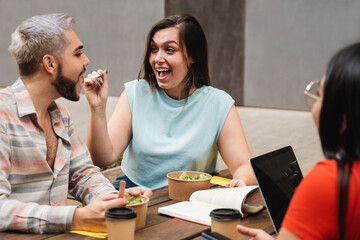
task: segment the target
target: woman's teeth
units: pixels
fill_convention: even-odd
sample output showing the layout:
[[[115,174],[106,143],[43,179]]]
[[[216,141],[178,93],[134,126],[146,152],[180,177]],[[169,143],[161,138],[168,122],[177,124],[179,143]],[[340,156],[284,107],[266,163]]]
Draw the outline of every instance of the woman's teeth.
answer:
[[[163,69],[157,69],[158,74],[161,78],[162,77],[165,75],[169,74],[171,70],[166,68],[161,68]]]

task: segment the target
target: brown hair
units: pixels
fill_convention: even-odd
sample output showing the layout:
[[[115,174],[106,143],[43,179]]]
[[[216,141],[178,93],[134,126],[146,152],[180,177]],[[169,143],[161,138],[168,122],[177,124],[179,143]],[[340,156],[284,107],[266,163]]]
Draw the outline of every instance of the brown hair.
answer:
[[[189,65],[188,72],[183,81],[185,86],[184,91],[185,99],[189,96],[192,86],[199,88],[204,85],[208,86],[210,85],[210,81],[208,69],[208,62],[207,41],[203,30],[197,20],[193,16],[186,14],[177,14],[165,18],[154,25],[150,30],[147,37],[146,50],[142,66],[139,72],[138,77],[146,80],[152,89],[158,88],[156,77],[149,61],[151,50],[151,44],[154,36],[157,31],[168,28],[173,27],[177,28],[179,32],[179,39],[181,48],[185,57],[185,52],[186,50],[186,55],[193,60],[193,64]]]

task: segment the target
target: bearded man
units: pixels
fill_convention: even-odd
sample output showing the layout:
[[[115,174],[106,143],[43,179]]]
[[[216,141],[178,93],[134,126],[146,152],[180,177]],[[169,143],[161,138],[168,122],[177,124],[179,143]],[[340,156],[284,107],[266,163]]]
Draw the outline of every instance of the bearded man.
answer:
[[[84,53],[82,43],[73,30],[74,19],[65,13],[34,16],[24,21],[20,24],[12,35],[12,39],[9,51],[19,67],[19,77],[14,84],[0,91],[0,231],[11,230],[38,233],[43,233],[67,231],[74,229],[97,231],[106,231],[105,212],[108,208],[125,205],[125,200],[117,197],[117,192],[112,185],[100,172],[99,168],[93,165],[89,152],[86,146],[77,135],[67,110],[54,100],[61,97],[74,101],[79,100],[85,68],[90,62]],[[68,192],[84,205],[82,207],[66,205]],[[151,191],[142,187],[127,189],[128,193],[151,195]]]

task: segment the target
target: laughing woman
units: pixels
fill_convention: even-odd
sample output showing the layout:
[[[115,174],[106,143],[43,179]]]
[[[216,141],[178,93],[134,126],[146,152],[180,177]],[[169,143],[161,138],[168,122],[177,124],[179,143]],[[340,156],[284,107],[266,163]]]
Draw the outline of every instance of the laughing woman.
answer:
[[[219,151],[233,176],[230,186],[241,186],[256,183],[248,161],[251,156],[245,137],[237,110],[234,105],[234,100],[224,91],[211,87],[208,70],[208,61],[207,44],[204,32],[194,16],[181,14],[168,17],[155,24],[151,29],[148,35],[145,56],[139,75],[139,79],[126,83],[125,88],[108,123],[106,123],[105,107],[107,98],[108,81],[106,73],[102,76],[104,83],[100,88],[93,86],[87,86],[85,92],[91,109],[90,124],[87,139],[87,144],[95,164],[99,166],[106,166],[115,162],[123,152],[122,169],[125,175],[118,177],[114,184],[117,188],[120,180],[125,180],[128,187],[140,185],[154,189],[167,186],[167,172],[191,170],[212,173],[216,171],[217,155]]]

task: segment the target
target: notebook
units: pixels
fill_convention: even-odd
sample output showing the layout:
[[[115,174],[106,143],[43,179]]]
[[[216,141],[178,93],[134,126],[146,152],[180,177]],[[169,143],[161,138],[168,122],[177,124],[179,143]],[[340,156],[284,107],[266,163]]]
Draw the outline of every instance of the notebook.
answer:
[[[296,159],[295,155],[291,146],[288,146],[283,148],[273,151],[257,157],[252,158],[249,160],[253,169],[261,193],[267,208],[271,220],[275,230],[278,234],[283,219],[295,189],[302,179],[303,177],[301,170]]]

